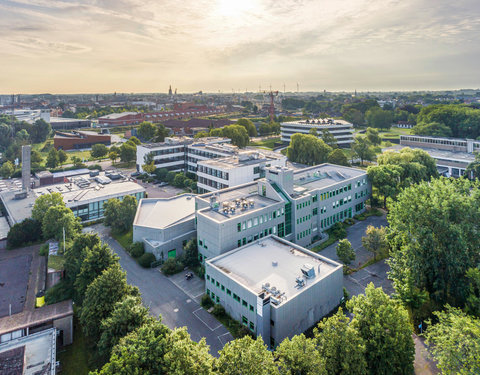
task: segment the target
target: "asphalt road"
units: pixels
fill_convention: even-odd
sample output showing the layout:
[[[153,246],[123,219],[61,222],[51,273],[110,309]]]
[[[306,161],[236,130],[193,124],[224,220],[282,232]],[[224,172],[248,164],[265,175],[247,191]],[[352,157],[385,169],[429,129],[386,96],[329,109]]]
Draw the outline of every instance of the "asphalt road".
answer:
[[[141,292],[144,305],[150,307],[150,313],[154,316],[161,316],[163,322],[172,329],[179,327],[186,326],[193,340],[198,342],[203,336],[210,347],[211,355],[217,355],[218,351],[222,349],[225,343],[233,339],[227,329],[212,316],[202,309],[200,305],[157,269],[145,269],[139,266],[135,260],[129,256],[120,244],[109,235],[109,229],[101,224],[85,228],[85,231],[98,233],[103,241],[107,243],[120,257],[120,264],[127,274],[127,280],[129,284],[137,286]]]

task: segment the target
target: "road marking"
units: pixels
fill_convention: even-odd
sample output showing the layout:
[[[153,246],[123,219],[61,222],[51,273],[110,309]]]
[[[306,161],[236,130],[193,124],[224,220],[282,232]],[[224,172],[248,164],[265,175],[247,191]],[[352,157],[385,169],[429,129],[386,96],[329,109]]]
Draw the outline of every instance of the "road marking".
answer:
[[[176,308],[173,310],[175,313],[179,311],[179,310],[180,309]]]
[[[187,299],[186,302],[186,303],[190,303],[193,301],[191,299]]]
[[[193,315],[194,315],[206,326],[213,332],[215,330],[219,328],[220,327],[217,327],[213,329],[202,319],[196,314],[199,311],[204,309],[202,308],[200,308],[198,309],[194,311],[193,310]],[[222,326],[221,324],[220,326]]]

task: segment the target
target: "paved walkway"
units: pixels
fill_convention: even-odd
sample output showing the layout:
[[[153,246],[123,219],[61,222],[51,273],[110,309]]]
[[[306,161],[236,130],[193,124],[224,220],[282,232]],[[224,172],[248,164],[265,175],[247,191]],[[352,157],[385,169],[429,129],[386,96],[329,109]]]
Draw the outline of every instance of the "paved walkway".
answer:
[[[109,229],[102,224],[84,228],[84,231],[98,233],[103,241],[107,243],[120,257],[120,264],[127,274],[127,282],[140,288],[144,305],[150,307],[150,313],[155,316],[161,316],[164,323],[172,329],[179,327],[186,326],[193,340],[198,342],[201,338],[205,337],[211,353],[216,356],[219,350],[223,349],[224,343],[234,339],[227,329],[211,315],[202,309],[198,301],[187,293],[185,288],[181,289],[178,278],[185,277],[181,274],[172,279],[164,275],[157,269],[145,269],[139,266],[135,260],[125,251],[117,241],[110,236]]]

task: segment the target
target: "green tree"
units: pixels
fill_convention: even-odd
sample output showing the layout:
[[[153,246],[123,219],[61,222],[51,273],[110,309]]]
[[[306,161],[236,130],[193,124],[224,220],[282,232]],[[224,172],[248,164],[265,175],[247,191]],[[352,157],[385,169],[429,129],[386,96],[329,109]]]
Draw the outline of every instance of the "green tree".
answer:
[[[378,107],[374,107],[370,109],[365,113],[365,118],[368,125],[374,128],[390,128],[393,121],[393,111],[388,110],[384,110]]]
[[[389,228],[390,257],[387,261],[391,268],[389,275],[400,298],[406,302],[412,297],[404,292],[416,289],[427,292],[439,308],[447,303],[458,306],[463,304],[467,288],[466,271],[480,262],[480,238],[477,234],[477,224],[480,219],[480,213],[477,209],[480,203],[480,190],[478,186],[465,179],[454,180],[441,178],[413,185],[403,190],[391,205],[388,217]]]
[[[318,134],[317,129],[312,127],[309,131],[309,134],[314,135],[316,137],[318,137]]]
[[[204,131],[199,131],[201,132],[197,132],[194,137],[196,139],[205,138],[209,136],[210,134],[208,132]]]
[[[151,174],[156,170],[156,167],[154,163],[152,161],[151,163],[142,165],[142,168],[144,172]]]
[[[106,244],[99,244],[94,246],[91,248],[86,248],[85,252],[85,256],[80,268],[79,272],[74,283],[76,300],[81,305],[83,302],[85,293],[89,285],[106,269],[118,262],[118,256],[112,252],[112,251]]]
[[[361,160],[361,164],[363,165],[364,161],[367,160],[371,161],[375,159],[375,153],[373,148],[370,143],[366,137],[367,136],[357,135],[354,139],[352,146],[352,150],[357,157]]]
[[[323,319],[314,330],[314,336],[317,343],[317,349],[321,358],[324,358],[326,370],[328,374],[337,375],[367,375],[367,366],[365,354],[365,344],[357,329],[349,325],[350,319],[346,317],[341,308],[331,317]]]
[[[80,272],[83,262],[87,255],[87,248],[91,249],[95,246],[100,245],[100,237],[96,234],[81,233],[75,237],[72,245],[66,249],[64,256],[65,261],[64,265],[65,275],[65,279],[72,288],[77,277]]]
[[[366,136],[368,140],[372,145],[377,146],[375,145],[380,145],[382,140],[381,139],[378,129],[373,129],[375,128],[368,127],[366,131]]]
[[[146,141],[150,140],[151,139],[155,136],[157,129],[151,122],[143,121],[139,126],[137,130],[139,137]]]
[[[473,315],[480,318],[480,268],[476,268],[471,268],[467,270],[466,275],[468,282],[468,293],[465,306],[465,311],[469,314]]]
[[[41,152],[35,151],[37,150],[32,150],[31,153],[31,161],[33,166],[38,166],[43,162],[43,158],[40,153]]]
[[[59,150],[57,156],[58,154],[58,160],[60,165],[64,164],[68,159],[68,157],[67,153],[63,150]]]
[[[190,267],[195,267],[199,264],[198,253],[197,240],[198,239],[194,238],[188,241],[185,246],[183,250],[184,250],[184,264]]]
[[[158,180],[163,181],[165,181],[168,173],[168,170],[165,168],[159,168],[155,170],[155,174]]]
[[[209,131],[209,136],[216,137],[223,137],[223,129],[219,128],[214,128]]]
[[[15,138],[22,144],[28,144],[29,142],[30,136],[27,130],[23,129],[19,129],[21,130],[16,133]]]
[[[120,266],[117,262],[111,266],[100,274],[87,288],[80,314],[80,321],[85,335],[94,340],[99,340],[101,333],[101,322],[110,316],[117,302],[121,301],[128,295],[139,295],[138,289],[132,287],[127,284],[125,272],[121,270]]]
[[[312,135],[308,135],[297,133],[292,135],[290,144],[287,148],[287,155],[288,159],[294,162],[311,165],[315,165],[323,163],[328,160],[328,155],[332,152],[332,148],[326,144],[323,140],[319,139]]]
[[[130,162],[135,160],[136,156],[136,147],[133,145],[128,143],[124,143],[120,148],[120,160],[123,162]]]
[[[222,132],[223,136],[231,139],[232,144],[239,147],[239,148],[243,148],[248,145],[249,141],[249,136],[247,131],[244,126],[234,124],[234,125],[225,126]]]
[[[480,374],[480,319],[476,319],[466,314],[459,309],[454,308],[447,306],[446,311],[436,312],[434,314],[438,320],[438,323],[430,326],[427,330],[426,335],[427,341],[434,358],[437,362],[437,367],[441,370],[442,374],[460,375],[475,374]]]
[[[165,352],[169,349],[166,344],[167,338],[172,332],[159,320],[151,320],[121,339],[118,345],[114,346],[109,362],[99,371],[93,374],[110,375],[130,375],[134,374],[141,375],[157,375],[163,373]]]
[[[14,172],[15,170],[15,168],[12,162],[8,160],[7,161],[3,163],[2,167],[0,169],[0,175],[5,178],[10,178]]]
[[[387,198],[394,198],[399,192],[401,188],[400,180],[403,173],[403,170],[401,166],[389,164],[384,165],[380,165],[370,166],[367,169],[367,174],[372,185],[372,187],[377,189],[378,193],[382,195],[384,199],[383,205],[386,209]]]
[[[334,149],[338,147],[337,145],[337,141],[333,134],[328,131],[327,129],[324,129],[323,128],[321,137],[322,139],[326,144]]]
[[[114,165],[119,156],[117,152],[113,151],[110,151],[108,155],[108,157],[112,162]]]
[[[39,119],[34,123],[31,134],[32,141],[33,143],[37,143],[44,142],[47,138],[51,131],[51,125],[43,119]]]
[[[136,146],[141,144],[141,142],[137,137],[133,136],[132,135],[126,143]]]
[[[67,240],[72,238],[81,231],[80,218],[76,218],[70,209],[61,205],[49,207],[43,218],[42,225],[42,230],[44,238],[47,239],[53,238],[59,241],[63,239],[63,233],[65,233],[65,237]]]
[[[41,223],[36,220],[27,218],[22,221],[22,222],[14,224],[9,230],[7,236],[7,245],[10,249],[19,247],[32,242],[35,242],[41,239],[42,235]]]
[[[279,374],[278,368],[274,361],[272,353],[268,351],[261,337],[254,340],[249,336],[244,336],[243,338],[237,339],[226,344],[220,352],[220,356],[216,361],[216,367],[219,374],[238,375],[248,374],[251,375],[268,375]]]
[[[274,353],[281,375],[326,375],[328,374],[325,368],[325,362],[323,358],[317,350],[315,340],[307,338],[302,334],[294,336],[291,340],[287,338],[279,344]]]
[[[98,345],[98,351],[103,358],[109,358],[113,347],[119,343],[120,339],[136,329],[150,322],[154,319],[149,316],[149,310],[142,305],[141,298],[133,296],[126,296],[124,299],[116,303],[110,316],[101,322],[101,336]]]
[[[243,126],[247,131],[249,137],[256,137],[257,135],[257,131],[255,126],[252,121],[244,118],[237,120],[237,124]]]
[[[170,134],[170,130],[167,128],[162,124],[158,124],[157,126],[155,142],[164,142],[165,138]]]
[[[61,206],[65,207],[65,202],[64,204],[63,198],[61,194],[57,192],[53,192],[53,193],[41,195],[35,201],[34,205],[32,209],[32,218],[36,220],[41,223],[43,222],[43,218],[50,207]]]
[[[346,239],[341,239],[338,243],[336,247],[336,252],[337,256],[343,263],[347,265],[351,263],[356,257],[355,251],[352,247],[351,243]]]
[[[46,166],[50,168],[55,168],[58,166],[59,162],[58,154],[56,149],[54,148],[52,148],[47,155]]]
[[[136,212],[137,202],[135,197],[131,196],[125,196],[121,202],[117,199],[110,199],[105,203],[104,220],[105,225],[110,226],[114,230],[118,232],[125,232],[129,230],[132,226],[133,222]]]
[[[360,337],[365,341],[367,366],[369,374],[412,374],[415,348],[412,336],[412,327],[407,310],[402,306],[398,300],[391,299],[381,288],[375,288],[371,282],[365,290],[365,295],[354,296],[347,303],[347,308],[354,314],[350,325],[359,331]]]
[[[332,164],[347,166],[349,166],[348,158],[342,150],[338,148],[336,148],[329,153],[327,161]]]
[[[480,153],[476,152],[474,161],[468,164],[467,169],[466,167],[465,175],[472,179],[476,179],[480,177]]]
[[[344,110],[342,107],[342,117],[347,121],[351,123],[355,126],[361,126],[365,125],[365,122],[364,113],[357,109],[349,107],[346,107]]]
[[[80,158],[76,156],[72,156],[71,159],[71,160],[75,167],[78,167],[76,168],[83,166],[84,164],[82,163],[82,159],[80,159]]]
[[[386,236],[386,228],[382,226],[378,228],[371,225],[369,225],[366,230],[366,235],[362,237],[362,243],[363,247],[374,254],[375,259],[378,259],[378,257],[384,257],[388,255],[388,242]]]
[[[91,154],[92,158],[99,159],[103,158],[104,157],[108,154],[109,151],[105,144],[97,143],[99,144],[94,144],[91,149]]]
[[[420,123],[416,125],[412,128],[412,134],[419,135],[430,136],[451,137],[452,133],[451,129],[445,125],[437,122],[427,123]]]

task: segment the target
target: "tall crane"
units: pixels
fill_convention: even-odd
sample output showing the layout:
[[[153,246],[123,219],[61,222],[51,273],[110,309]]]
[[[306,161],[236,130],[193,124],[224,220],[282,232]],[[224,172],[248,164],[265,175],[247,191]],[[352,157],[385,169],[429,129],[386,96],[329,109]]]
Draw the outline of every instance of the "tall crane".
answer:
[[[278,95],[278,91],[274,91],[270,90],[269,92],[264,91],[264,93],[268,94],[270,98],[269,115],[271,123],[272,122],[274,121],[275,111],[274,102],[274,98]]]

